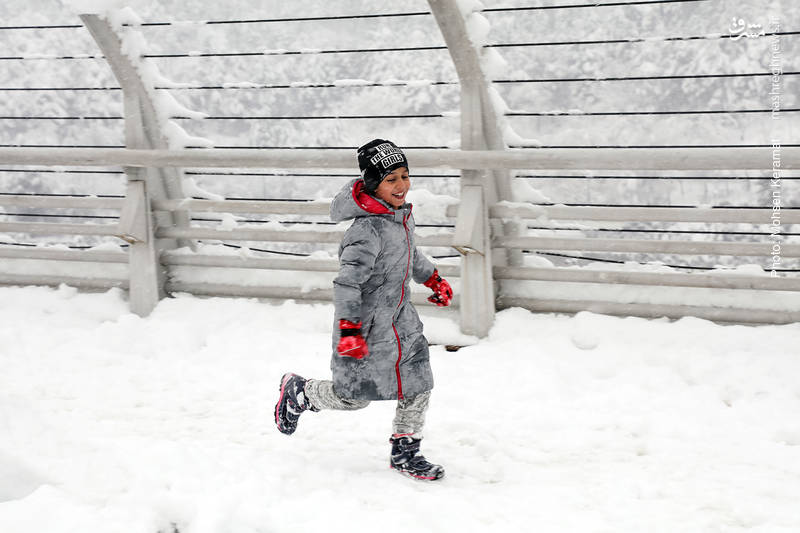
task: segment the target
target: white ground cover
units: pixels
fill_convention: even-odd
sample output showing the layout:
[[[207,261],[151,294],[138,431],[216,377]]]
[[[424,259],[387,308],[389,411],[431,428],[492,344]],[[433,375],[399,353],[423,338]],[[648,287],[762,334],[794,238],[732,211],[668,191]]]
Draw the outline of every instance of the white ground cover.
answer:
[[[287,438],[273,427],[273,409],[280,375],[289,370],[308,376],[329,378],[331,305],[271,304],[245,299],[203,299],[184,295],[164,301],[145,320],[129,313],[122,291],[86,295],[66,288],[0,288],[0,532],[167,533],[434,531],[580,532],[709,531],[797,532],[800,526],[800,326],[724,326],[691,317],[677,321],[618,318],[586,313],[575,316],[535,315],[516,308],[501,312],[488,338],[451,353],[440,344],[466,342],[448,314],[424,315],[429,340],[436,384],[422,448],[428,458],[445,466],[448,475],[440,482],[427,484],[401,477],[387,467],[393,402],[379,402],[355,413],[327,412],[304,414],[296,434]]]

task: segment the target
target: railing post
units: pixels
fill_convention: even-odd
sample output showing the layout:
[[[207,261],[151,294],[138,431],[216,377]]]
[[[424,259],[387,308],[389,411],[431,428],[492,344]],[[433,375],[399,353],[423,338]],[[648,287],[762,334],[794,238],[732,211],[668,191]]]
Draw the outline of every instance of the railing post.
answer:
[[[190,241],[171,239],[155,239],[155,227],[188,226],[190,219],[188,211],[162,212],[153,217],[150,200],[185,199],[182,184],[182,172],[175,167],[153,168],[142,168],[124,167],[128,179],[126,211],[120,224],[134,231],[129,259],[130,265],[130,299],[133,312],[142,316],[147,315],[165,294],[166,273],[159,260],[160,251],[183,246],[193,246]],[[98,15],[84,14],[80,18],[102,51],[123,91],[126,147],[138,149],[169,149],[169,144],[163,133],[164,119],[159,117],[152,95],[155,88],[147,85],[142,79],[133,58],[123,53],[123,40],[108,20]]]
[[[462,253],[461,298],[461,328],[463,332],[481,337],[486,336],[494,320],[496,296],[492,270],[491,232],[502,234],[502,224],[489,225],[488,207],[500,200],[511,200],[510,171],[463,170],[461,176],[461,200],[453,245]],[[482,69],[478,51],[470,39],[465,22],[456,0],[429,0],[429,4],[446,43],[460,81],[461,150],[506,150],[497,113],[490,99],[487,79]],[[500,265],[506,262],[504,257],[500,257]]]
[[[128,180],[125,203],[120,218],[120,237],[130,244],[129,259],[129,298],[131,311],[140,316],[147,316],[164,296],[165,276],[160,264],[159,253],[155,245],[155,235],[146,182],[139,174],[144,170],[127,167]]]

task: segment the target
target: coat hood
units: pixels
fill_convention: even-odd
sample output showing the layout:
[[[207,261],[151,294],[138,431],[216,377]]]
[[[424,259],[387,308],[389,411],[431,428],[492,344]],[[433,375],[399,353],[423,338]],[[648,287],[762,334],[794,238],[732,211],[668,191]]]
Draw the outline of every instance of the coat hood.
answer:
[[[331,203],[330,214],[332,221],[336,223],[364,216],[389,216],[402,223],[404,217],[411,212],[412,205],[407,203],[397,210],[390,209],[386,203],[364,192],[364,182],[361,178],[353,180],[342,188]]]

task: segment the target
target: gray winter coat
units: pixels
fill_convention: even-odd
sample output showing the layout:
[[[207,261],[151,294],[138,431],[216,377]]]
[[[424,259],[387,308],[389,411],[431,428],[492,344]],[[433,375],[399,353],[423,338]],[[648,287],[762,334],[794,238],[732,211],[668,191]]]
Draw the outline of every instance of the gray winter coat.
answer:
[[[373,400],[412,398],[433,388],[427,341],[423,335],[423,326],[410,300],[409,280],[424,283],[432,274],[435,266],[417,250],[413,242],[415,226],[409,203],[394,211],[383,202],[362,192],[362,180],[354,180],[338,193],[331,205],[331,219],[336,222],[354,219],[341,241],[339,251],[340,269],[334,283],[335,324],[333,330],[333,352],[331,364],[335,393],[343,398]],[[340,356],[336,350],[339,339],[339,319],[363,323],[362,332],[370,354],[362,359]]]

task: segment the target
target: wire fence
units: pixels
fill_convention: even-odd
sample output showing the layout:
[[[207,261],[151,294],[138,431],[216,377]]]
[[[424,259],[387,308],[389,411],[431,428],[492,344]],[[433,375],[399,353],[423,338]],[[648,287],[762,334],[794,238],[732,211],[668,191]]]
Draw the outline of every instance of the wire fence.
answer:
[[[431,113],[427,114],[391,114],[357,115],[248,115],[217,116],[211,115],[201,117],[173,116],[168,118],[180,120],[281,120],[354,120],[377,119],[420,119],[443,118],[458,118],[458,114],[448,113]],[[740,114],[755,113],[759,114],[774,113],[774,109],[739,109],[735,110],[686,110],[664,111],[653,110],[643,111],[607,111],[601,112],[563,111],[523,112],[518,111],[506,112],[505,116],[515,117],[586,116],[626,116],[671,115],[726,114]],[[124,116],[97,116],[93,115],[73,116],[21,116],[0,115],[0,120],[70,120],[74,121],[89,120],[124,120]],[[782,108],[779,113],[791,113],[800,112],[800,108]]]
[[[546,226],[538,226],[526,225],[527,229],[531,230],[555,232],[573,232],[590,233],[595,232],[621,234],[666,235],[704,235],[727,236],[758,237],[763,238],[771,236],[769,231],[700,230],[623,228],[591,227],[582,222],[578,227]],[[7,217],[82,220],[96,220],[119,221],[119,216],[114,215],[47,213],[0,212],[0,216]],[[267,224],[276,222],[287,227],[296,225],[305,226],[336,226],[335,222],[312,220],[300,220],[266,219],[247,217],[237,217],[236,222],[242,224]],[[452,229],[456,228],[454,224],[417,223],[416,228]],[[219,223],[221,218],[207,218],[195,216],[190,218],[191,222]],[[784,231],[780,234],[785,237],[798,237],[800,232]]]
[[[721,181],[732,180],[747,181],[751,180],[760,181],[770,181],[772,176],[715,176],[707,175],[703,176],[693,175],[607,175],[590,173],[576,175],[554,174],[516,174],[515,178],[538,180],[554,179],[559,180],[680,180]],[[327,178],[354,178],[356,173],[316,173],[283,171],[269,172],[258,172],[195,170],[187,170],[183,174],[194,176],[228,176],[251,177],[304,177]],[[0,168],[0,173],[26,173],[124,175],[123,170],[71,170],[27,168]],[[452,173],[432,174],[413,172],[413,178],[440,179],[460,179],[460,175]],[[787,176],[783,175],[781,180],[799,180],[800,176]]]
[[[521,250],[523,254],[549,257],[593,263],[604,263],[624,265],[636,264],[640,266],[651,266],[652,262],[624,260],[602,257],[579,255],[531,250]],[[266,254],[299,257],[310,257],[314,254],[309,253],[270,249],[229,243],[222,241],[210,241],[198,240],[198,243],[203,244],[219,245],[224,247]],[[659,266],[680,270],[693,271],[718,271],[720,266],[704,266],[668,263],[660,263]],[[41,243],[25,243],[0,241],[0,246],[21,247],[27,247],[31,248],[40,247]],[[773,268],[774,271],[783,274],[800,272],[800,269],[782,268]],[[94,245],[68,245],[67,249],[84,250],[92,249]],[[430,255],[434,259],[459,258],[459,254],[444,254],[442,255]],[[121,244],[120,248],[129,248],[127,244]]]
[[[181,91],[197,90],[204,91],[338,89],[354,90],[385,87],[410,88],[458,86],[458,82],[451,80],[394,80],[390,81],[350,80],[335,80],[316,83],[236,83],[160,86],[158,90]],[[317,55],[436,52],[447,50],[445,45],[410,46],[283,50],[183,52],[144,54],[144,58],[158,59]],[[626,82],[719,79],[760,79],[772,76],[772,72],[746,72],[742,73],[705,73],[583,77],[497,79],[492,82],[503,85]],[[148,27],[223,26],[254,24],[333,21],[432,16],[428,11],[299,17],[193,21],[163,21],[145,22],[135,26]],[[743,115],[772,113],[772,109],[735,109],[569,111],[510,111],[504,114],[509,117],[560,117],[719,115]],[[456,118],[457,113],[423,113],[344,115],[327,114],[311,115],[210,115],[201,119],[214,121],[390,120]],[[631,45],[648,42],[672,42],[728,39],[727,34],[716,33],[702,35],[590,40],[572,40],[492,43],[484,47],[498,49],[621,44]],[[483,9],[483,13],[498,15],[541,11],[699,3],[710,0],[644,0],[633,1],[578,3],[548,6],[499,7]],[[741,176],[565,175],[521,174],[516,177],[528,179],[585,180],[770,180],[765,176]],[[590,231],[668,235],[672,234],[753,237],[769,235],[761,232],[671,229],[615,228],[600,227],[582,228],[527,226],[535,230],[562,231]],[[669,150],[675,148],[725,148],[746,147],[771,148],[771,144],[715,144],[609,145],[588,143],[576,145],[510,145],[517,149],[558,148],[641,148]],[[196,176],[308,177],[353,177],[349,174],[279,172],[232,172],[188,170],[185,175]],[[0,120],[15,121],[120,121],[125,117],[96,114],[58,116],[2,115]],[[105,59],[102,54],[25,54],[0,56],[0,61],[57,60],[71,61]],[[96,87],[76,85],[60,87],[0,87],[0,92],[120,91],[120,87]],[[4,172],[113,175],[123,175],[121,170],[0,169]],[[356,146],[332,146],[220,145],[220,149],[311,149],[354,150]],[[54,24],[50,25],[0,25],[0,30],[73,30],[85,27],[79,24]],[[120,145],[74,144],[21,144],[0,144],[4,147],[29,147],[124,148]],[[4,216],[115,219],[108,215],[0,213]],[[589,207],[693,207],[688,205],[658,205],[591,203],[569,203],[563,205]],[[530,251],[542,255],[580,260],[623,263],[609,259]],[[459,174],[415,174],[414,178],[457,179]],[[764,37],[788,37],[798,35],[800,31],[765,32]],[[448,145],[405,146],[412,149],[449,149]],[[281,221],[287,224],[331,224],[317,221]],[[268,221],[247,217],[240,222],[257,224]],[[419,227],[449,228],[453,225],[420,224]],[[800,108],[792,107],[779,110],[783,113],[797,113]],[[690,265],[674,265],[675,268],[709,269]],[[309,255],[269,250],[259,251],[292,255]],[[782,76],[797,76],[800,71],[785,71]],[[209,218],[193,218],[198,222],[215,222]],[[190,117],[175,116],[180,120],[198,120]],[[783,180],[796,180],[800,177],[784,176]],[[725,204],[710,208],[732,208]],[[783,144],[787,147],[796,147],[800,144]],[[798,233],[781,233],[797,237]],[[744,209],[757,206],[737,206]],[[264,198],[260,200],[286,200]]]
[[[428,51],[445,51],[449,48],[444,45],[430,45],[426,46],[406,46],[367,48],[321,49],[310,48],[294,50],[281,49],[273,50],[218,52],[200,52],[154,53],[144,54],[140,57],[154,59],[199,58],[220,57],[224,58],[237,57],[312,55],[348,54],[361,53],[415,52]],[[483,45],[484,48],[515,48],[565,46],[577,45],[582,46],[616,44],[635,44],[659,42],[674,42],[708,40],[732,41],[729,34],[711,33],[705,35],[634,38],[589,40],[545,41],[506,43],[496,43]],[[39,60],[69,60],[106,59],[103,54],[78,54],[72,55],[30,54],[19,56],[0,56],[0,61]],[[781,37],[800,35],[800,31],[763,32],[762,37]]]
[[[527,225],[527,229],[555,231],[575,231],[660,234],[725,235],[770,236],[770,232],[757,231],[713,230],[702,230],[641,228],[589,226],[584,222],[572,228],[560,222],[556,226],[543,226]],[[532,206],[600,207],[613,208],[676,209],[696,208],[696,205],[595,203],[579,202],[572,203],[528,202]],[[28,217],[119,220],[119,216],[76,213],[29,212],[24,213],[0,211],[0,216],[13,217]],[[67,198],[84,198],[89,197],[123,199],[124,195],[99,195],[55,193],[22,193],[0,192],[0,196],[56,197]],[[227,201],[239,201],[262,202],[266,205],[270,202],[284,202],[311,203],[319,200],[310,198],[257,197],[226,197]],[[329,221],[296,219],[297,220],[277,220],[280,224],[291,225],[297,224],[318,225],[337,225]],[[765,206],[751,205],[704,205],[703,209],[764,209]],[[254,224],[276,222],[272,219],[245,217],[237,217],[237,223],[250,223]],[[454,228],[454,223],[423,223],[416,224],[421,228]],[[195,216],[190,220],[201,222],[220,222],[220,218],[206,218]],[[785,236],[800,236],[800,233],[790,232],[781,232]],[[785,206],[785,210],[800,210],[800,207]],[[193,197],[198,201],[203,198]]]
[[[632,44],[662,42],[672,42],[706,40],[722,40],[723,42],[732,41],[729,34],[711,33],[711,34],[688,36],[676,36],[653,38],[654,37],[640,38],[607,39],[595,40],[542,41],[536,42],[506,43],[497,43],[484,45],[487,48],[541,47],[577,45],[585,46],[592,45],[621,44]],[[782,32],[765,32],[762,37],[785,36],[792,36],[800,34],[800,31],[786,31]]]
[[[755,205],[705,204],[701,206],[689,204],[653,204],[609,203],[587,202],[534,202],[528,201],[526,205],[541,207],[555,206],[576,207],[638,208],[645,209],[686,209],[703,207],[701,209],[763,209],[770,206]],[[7,196],[49,197],[62,198],[87,198],[94,197],[99,198],[124,199],[125,195],[113,194],[86,194],[64,193],[30,192],[10,192],[4,191],[0,193],[0,197]],[[240,201],[263,202],[265,206],[270,202],[284,202],[313,203],[318,202],[319,198],[264,197],[250,196],[245,197],[237,196],[224,197],[224,201]],[[791,210],[800,210],[800,207],[786,206],[782,209]],[[316,174],[304,174],[320,177],[331,177],[330,175]],[[205,200],[205,198],[194,196],[190,199],[199,200]],[[340,174],[339,176],[353,177],[348,174]],[[269,175],[285,176],[285,174],[271,174]],[[9,214],[0,212],[0,216]],[[192,173],[196,175],[205,173]],[[23,170],[27,172],[32,170]]]
[[[512,111],[505,114],[510,117],[602,117],[760,114],[771,113],[772,109],[697,109],[693,110],[584,111]],[[343,83],[237,84],[159,87],[163,90],[215,90],[382,87],[403,87],[427,85],[456,85],[454,81],[409,80],[388,82]],[[270,50],[253,52],[219,52],[175,54],[151,54],[143,56],[152,58],[183,57],[220,57],[272,55],[354,53],[447,50],[446,46],[333,49]],[[269,115],[209,115],[203,120],[393,120],[453,118],[456,114],[443,112],[418,114],[326,115],[289,115],[285,116]],[[501,84],[585,82],[653,80],[698,79],[770,76],[768,72],[736,73],[576,78],[556,78],[495,80]],[[311,21],[431,15],[427,11],[402,13],[366,14],[334,16],[216,21],[199,21],[203,24],[245,24],[261,22]],[[651,42],[653,38],[578,41],[498,43],[486,46],[498,48],[542,46],[572,44],[584,45],[597,44]],[[658,1],[641,2],[615,2],[603,4],[577,4],[558,6],[542,6],[491,8],[485,12],[510,12],[609,6],[623,6],[670,3]],[[510,147],[519,148],[556,147],[560,148],[583,147],[600,148],[637,147],[648,148],[766,146],[749,144],[701,145],[583,145],[565,146],[561,145],[535,146],[523,144]],[[68,121],[101,120],[123,120],[122,116],[87,115],[83,116],[7,116],[0,116],[0,120],[64,120]],[[0,91],[117,91],[118,87],[3,87]],[[0,60],[21,59],[100,59],[102,55],[93,54],[57,55],[2,56]],[[54,25],[50,26],[4,26],[0,29],[49,29],[80,28],[82,25]],[[710,39],[724,38],[722,34],[659,38],[664,41]],[[64,146],[77,147],[111,147],[115,145],[75,145],[19,144],[3,146],[44,147]],[[222,148],[313,148],[297,146],[218,146]],[[152,22],[141,26],[160,26],[185,25],[185,22]],[[784,36],[795,35],[799,32],[789,31],[766,34]],[[782,113],[796,113],[800,108],[784,108]],[[198,120],[191,117],[172,117],[181,120]],[[782,74],[791,77],[799,72],[789,71]],[[355,147],[323,147],[333,149],[351,149]],[[444,148],[448,146],[424,146],[429,149]]]
[[[546,252],[531,250],[522,250],[523,253],[533,255],[562,258],[566,259],[600,263],[609,263],[623,265],[628,265],[632,263],[642,266],[652,266],[653,262],[634,261],[592,256],[577,255],[553,252]],[[667,263],[658,263],[658,266],[666,267],[680,270],[697,271],[709,271],[718,270],[719,266],[703,266],[683,264]],[[775,268],[775,272],[788,273],[800,272],[800,269]]]
[[[665,150],[682,148],[773,148],[773,144],[753,144],[742,143],[738,144],[714,144],[648,145],[602,145],[592,144],[570,145],[509,145],[508,148],[521,149],[543,149],[547,148],[570,149],[661,149]],[[309,146],[287,145],[283,146],[271,145],[214,145],[215,149],[242,149],[265,150],[343,150],[352,151],[357,150],[358,146]],[[125,145],[98,145],[54,144],[0,144],[1,148],[125,148]],[[440,145],[436,146],[411,146],[405,145],[404,149],[440,150],[455,149],[455,146]],[[206,145],[188,145],[185,149],[206,149]],[[800,147],[800,144],[786,143],[781,147]]]
[[[233,82],[220,85],[201,85],[179,84],[172,86],[156,86],[157,90],[183,91],[194,90],[258,90],[281,89],[297,90],[302,89],[357,89],[377,87],[413,87],[458,85],[457,81],[410,80],[398,81],[376,82],[364,81],[360,83],[345,83],[327,82],[315,83],[259,84],[248,82],[237,83]],[[742,73],[699,74],[597,77],[547,78],[512,79],[494,79],[491,83],[500,84],[557,83],[634,81],[663,80],[712,79],[769,77],[774,75],[770,72],[750,72]],[[97,87],[76,86],[72,87],[0,87],[0,91],[16,92],[51,91],[120,91],[121,87]],[[800,76],[800,71],[783,71],[782,76]]]
[[[270,18],[226,20],[185,21],[175,22],[144,22],[140,24],[125,24],[125,26],[157,27],[170,26],[179,26],[183,27],[188,24],[205,25],[250,24],[259,23],[274,23],[366,19],[427,16],[432,14],[428,11],[416,11],[414,12],[340,15],[328,16],[304,17]],[[480,12],[489,13],[552,10],[564,9],[654,5],[661,4],[693,3],[706,2],[710,0],[640,0],[636,1],[612,2],[601,3],[597,2],[591,3],[545,6],[509,7],[486,8]],[[84,25],[76,24],[52,24],[50,25],[18,25],[0,26],[0,31],[5,30],[71,29],[81,29]]]

